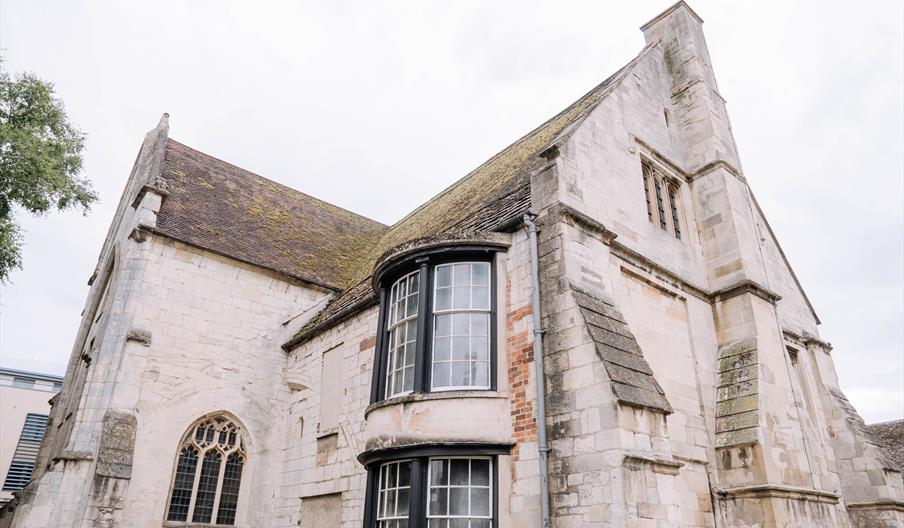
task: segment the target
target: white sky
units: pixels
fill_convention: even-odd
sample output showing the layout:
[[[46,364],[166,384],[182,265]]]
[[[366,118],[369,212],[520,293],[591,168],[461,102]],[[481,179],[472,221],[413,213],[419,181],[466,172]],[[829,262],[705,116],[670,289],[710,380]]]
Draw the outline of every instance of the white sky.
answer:
[[[671,4],[671,0],[625,2],[583,1],[238,2],[212,1],[107,2],[0,0],[0,47],[10,72],[29,70],[54,83],[73,120],[88,134],[85,169],[102,199],[87,217],[72,213],[20,219],[26,231],[24,266],[0,292],[0,363],[7,367],[62,373],[74,339],[91,272],[144,133],[169,111],[172,138],[311,195],[390,224],[589,90],[630,59],[644,46],[639,26]],[[833,356],[845,390],[867,422],[904,418],[904,214],[904,4],[898,0],[862,2],[735,2],[696,0],[691,4],[702,17],[721,92],[727,99],[745,173],[822,321],[821,336],[835,345]]]

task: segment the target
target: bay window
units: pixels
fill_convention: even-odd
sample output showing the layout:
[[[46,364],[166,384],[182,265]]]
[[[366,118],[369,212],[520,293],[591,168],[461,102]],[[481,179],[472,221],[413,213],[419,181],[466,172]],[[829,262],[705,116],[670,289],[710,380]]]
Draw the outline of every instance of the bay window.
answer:
[[[368,468],[368,489],[365,505],[364,528],[494,528],[498,522],[497,489],[498,471],[496,467],[497,457],[493,455],[458,454],[462,451],[453,449],[454,453],[445,455],[442,448],[426,448],[404,459],[372,463]]]
[[[491,250],[470,250],[424,256],[401,263],[383,274],[380,281],[381,306],[371,398],[372,403],[409,394],[458,390],[495,390],[495,290],[494,269]]]

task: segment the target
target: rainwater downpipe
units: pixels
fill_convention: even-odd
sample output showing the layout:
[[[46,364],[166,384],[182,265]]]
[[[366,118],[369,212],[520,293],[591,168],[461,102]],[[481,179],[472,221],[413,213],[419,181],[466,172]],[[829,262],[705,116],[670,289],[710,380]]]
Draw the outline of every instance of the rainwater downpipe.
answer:
[[[547,443],[545,400],[545,375],[543,351],[543,330],[541,326],[540,295],[539,264],[537,234],[537,225],[533,222],[531,213],[525,213],[523,217],[524,224],[529,236],[532,288],[532,309],[534,338],[533,349],[536,371],[535,382],[537,389],[537,419],[541,509],[542,521],[542,528],[550,528],[549,502],[548,465],[547,457],[549,450]]]

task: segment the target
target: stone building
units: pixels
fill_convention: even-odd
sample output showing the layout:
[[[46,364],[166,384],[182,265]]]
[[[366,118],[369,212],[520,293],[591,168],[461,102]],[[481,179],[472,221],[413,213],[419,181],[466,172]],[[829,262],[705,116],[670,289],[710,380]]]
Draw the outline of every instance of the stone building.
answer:
[[[254,527],[544,527],[616,527],[888,527],[904,525],[903,480],[839,388],[830,345],[819,338],[815,313],[747,184],[697,15],[682,1],[641,27],[647,44],[633,60],[586,95],[391,227],[376,223],[169,140],[167,116],[146,136],[98,261],[63,390],[54,404],[36,478],[19,499],[13,523],[16,528],[237,526]]]

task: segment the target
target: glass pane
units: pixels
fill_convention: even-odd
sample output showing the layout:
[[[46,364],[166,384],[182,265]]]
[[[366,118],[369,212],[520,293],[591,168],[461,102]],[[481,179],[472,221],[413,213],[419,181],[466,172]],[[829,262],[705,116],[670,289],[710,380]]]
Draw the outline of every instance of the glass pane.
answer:
[[[470,289],[466,287],[455,287],[454,292],[453,309],[468,309],[471,307],[470,302]]]
[[[487,516],[490,514],[489,501],[489,488],[471,488],[470,491],[471,498],[470,509],[470,515],[475,516]]]
[[[446,336],[451,335],[452,315],[435,315],[435,325],[434,336]]]
[[[194,448],[186,447],[181,452],[177,463],[177,467],[167,519],[171,521],[186,521],[193,488],[198,456],[197,452]]]
[[[432,380],[432,386],[436,388],[446,387],[450,386],[450,371],[449,367],[450,363],[446,362],[436,363],[433,365]]]
[[[434,346],[433,357],[434,361],[445,361],[449,359],[451,346],[451,338],[447,337],[439,337],[434,340]]]
[[[461,515],[465,516],[468,515],[468,488],[462,487],[457,488],[453,487],[449,489],[449,515]]]
[[[469,528],[469,519],[449,519],[449,528]]]
[[[409,489],[399,489],[397,499],[397,508],[398,512],[407,512],[409,507]]]
[[[453,284],[457,286],[460,285],[469,285],[471,278],[471,264],[454,264],[453,280]]]
[[[428,528],[448,528],[448,521],[444,519],[430,519],[429,522]]]
[[[470,385],[469,366],[469,362],[453,362],[451,365],[451,386],[466,386]]]
[[[221,459],[221,455],[216,451],[208,451],[204,456],[198,486],[198,490],[195,501],[195,507],[191,522],[196,522],[207,523],[211,521],[213,510],[213,505],[217,488]]]
[[[478,519],[476,520],[472,520],[470,524],[470,528],[491,528],[491,519]]]
[[[447,515],[448,513],[447,507],[448,503],[448,488],[432,488],[430,492],[429,507],[429,515]]]
[[[418,295],[416,292],[413,296],[409,297],[407,303],[408,303],[407,308],[407,316],[413,316],[417,314]]]
[[[448,310],[452,308],[451,298],[452,292],[452,288],[440,288],[436,290],[435,306],[435,310],[439,311],[442,310]]]
[[[470,315],[466,313],[462,314],[453,314],[452,335],[461,336],[465,336],[470,335]]]
[[[405,346],[404,359],[404,365],[413,365],[415,361],[415,347],[414,343],[409,343]]]
[[[432,460],[430,464],[431,484],[436,485],[444,485],[448,484],[448,460]]]
[[[469,360],[469,338],[465,337],[452,337],[452,358],[456,360]]]
[[[410,486],[410,462],[399,463],[399,470],[398,481],[400,486]]]
[[[476,286],[472,288],[472,308],[477,309],[483,309],[488,310],[490,307],[490,299],[489,288],[485,286]]]
[[[405,369],[404,373],[404,377],[403,390],[405,391],[409,391],[413,390],[414,374],[414,367],[410,366]]]
[[[470,339],[471,347],[471,358],[475,360],[479,360],[483,361],[488,360],[489,351],[488,344],[488,339],[485,337],[476,337]]]
[[[473,362],[471,365],[471,381],[473,386],[480,387],[485,387],[489,386],[489,362]]]
[[[386,488],[396,488],[397,476],[396,466],[397,465],[393,464],[387,467],[387,473]]]
[[[449,462],[451,463],[450,482],[451,485],[468,485],[469,481],[469,459],[453,459]]]
[[[489,460],[483,459],[475,459],[471,461],[471,484],[477,486],[489,486],[489,481],[490,467]]]
[[[471,331],[470,335],[475,336],[489,336],[489,314],[471,314]]]
[[[472,284],[477,285],[488,286],[489,284],[490,263],[476,263],[472,265]]]
[[[443,287],[451,285],[451,266],[447,265],[437,266],[435,270],[435,283],[437,287]]]
[[[243,460],[241,455],[234,453],[228,457],[224,471],[224,478],[222,488],[216,523],[222,525],[233,525],[235,520],[236,510],[242,472]]]

